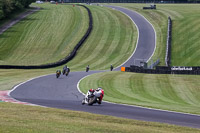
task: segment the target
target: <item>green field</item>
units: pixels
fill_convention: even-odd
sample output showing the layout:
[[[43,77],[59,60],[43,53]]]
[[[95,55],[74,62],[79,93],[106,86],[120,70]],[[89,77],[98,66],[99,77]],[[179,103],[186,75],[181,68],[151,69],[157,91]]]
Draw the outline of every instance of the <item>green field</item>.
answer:
[[[69,111],[65,110],[48,108],[29,106],[7,103],[0,103],[0,132],[3,133],[69,133],[110,133],[131,133],[135,132],[140,133],[152,133],[150,132],[166,133],[170,132],[171,133],[199,133],[200,130],[196,129],[189,128],[170,125],[158,123],[138,121],[134,120],[118,118],[116,117],[99,115],[88,113],[73,111]]]
[[[87,11],[82,7],[74,7],[71,5],[59,5],[41,4],[42,9],[13,27],[0,36],[0,64],[16,64],[21,65],[42,64],[57,61],[68,55],[70,51],[80,39],[86,31],[88,24],[88,20]],[[199,130],[149,122],[145,122],[123,119],[107,116],[97,115],[86,113],[47,108],[33,107],[0,102],[0,132],[92,132],[182,132],[199,132]],[[96,75],[93,75],[82,81],[80,86],[90,87],[94,88],[100,85],[105,88],[105,100],[109,100],[114,102],[132,104],[158,108],[169,109],[174,110],[199,114],[199,85],[198,81],[199,77],[191,76],[187,77],[183,76],[157,75],[150,75],[114,72],[112,73],[103,73],[96,76],[94,82],[90,79]],[[131,54],[134,50],[137,36],[136,29],[129,18],[117,11],[103,7],[93,6],[88,6],[92,13],[94,21],[93,31],[87,40],[80,49],[76,57],[71,61],[67,65],[74,71],[84,70],[88,63],[92,70],[108,69],[111,63],[115,67],[123,63]],[[130,6],[129,9],[135,9],[139,11],[152,22],[156,29],[157,33],[157,41],[158,47],[154,59],[158,57],[164,59],[166,27],[167,23],[165,14],[174,14],[173,19],[178,19],[178,15],[168,7],[167,11],[157,10],[159,11],[143,11],[138,9],[143,5],[139,4],[135,5],[131,4],[123,6]],[[9,90],[15,85],[34,77],[46,74],[55,73],[56,69],[61,69],[61,67],[43,70],[0,70],[0,90]],[[118,100],[123,94],[129,98]],[[122,94],[118,91],[123,88],[127,90],[122,90]],[[163,18],[156,19],[155,15]],[[113,92],[116,92],[116,95],[112,97]],[[95,125],[100,124],[99,128],[91,124]],[[131,92],[136,90],[137,94]],[[154,86],[149,86],[152,82]],[[165,88],[161,92],[160,88]],[[169,80],[171,77],[174,81]]]
[[[31,15],[24,19],[1,35],[0,36],[0,64],[7,65],[35,65],[49,63],[57,61],[63,58],[69,54],[85,33],[87,29],[88,25],[88,17],[86,9],[78,6],[74,8],[73,6],[69,5],[62,6],[62,5],[55,6],[48,4],[40,5],[41,10]]]
[[[142,74],[123,72],[107,72],[103,73],[94,74],[84,79],[80,82],[80,86],[81,90],[85,93],[88,91],[87,88],[97,88],[98,86],[102,87],[105,91],[105,95],[104,100],[112,102],[129,104],[132,105],[136,105],[154,108],[183,112],[196,114],[200,114],[200,76],[189,75],[160,75]]]
[[[109,69],[109,68],[112,63],[115,67],[120,65],[128,59],[132,53],[135,47],[137,38],[137,32],[136,28],[132,22],[128,17],[121,13],[117,11],[107,8],[95,6],[89,6],[90,10],[92,11],[93,19],[94,19],[93,30],[90,36],[78,52],[77,56],[71,61],[68,64],[74,69],[79,70],[81,67],[81,70],[85,69],[85,67],[89,64],[91,68],[91,70],[102,70]]]
[[[140,13],[148,19],[153,25],[157,33],[157,48],[153,57],[153,60],[160,58],[161,62],[160,61],[160,65],[165,65],[165,55],[166,47],[167,25],[167,19],[169,15],[172,19],[173,23],[172,29],[172,66],[200,66],[200,62],[199,58],[200,54],[200,45],[198,45],[200,42],[200,37],[199,39],[200,34],[199,30],[200,26],[200,5],[198,4],[156,4],[158,9],[154,10],[143,10],[142,7],[146,6],[150,6],[147,4],[116,4],[136,11]]]

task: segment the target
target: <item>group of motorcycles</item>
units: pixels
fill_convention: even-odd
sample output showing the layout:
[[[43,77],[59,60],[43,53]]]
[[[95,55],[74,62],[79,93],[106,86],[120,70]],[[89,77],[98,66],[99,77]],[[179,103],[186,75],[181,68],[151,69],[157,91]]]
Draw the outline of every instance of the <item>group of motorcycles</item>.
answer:
[[[64,75],[68,76],[69,72],[70,72],[70,68],[66,66],[64,66],[62,73]],[[61,70],[57,70],[56,73],[56,78],[59,78],[61,74]]]
[[[86,104],[91,105],[95,104],[96,103],[101,104],[101,101],[103,97],[104,93],[103,89],[99,88],[95,90],[92,89],[92,92],[91,89],[89,90],[82,101],[82,105]],[[62,74],[68,76],[70,71],[69,67],[65,66],[64,65],[62,72]],[[61,70],[57,70],[56,73],[56,78],[59,78],[61,74]],[[87,69],[86,67],[86,71],[87,73]],[[89,69],[89,64],[88,67]]]

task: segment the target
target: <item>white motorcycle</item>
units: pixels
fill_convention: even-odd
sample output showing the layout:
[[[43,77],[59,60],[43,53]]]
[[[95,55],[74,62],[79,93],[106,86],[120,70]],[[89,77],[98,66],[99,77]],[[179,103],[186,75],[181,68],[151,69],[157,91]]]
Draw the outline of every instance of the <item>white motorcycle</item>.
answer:
[[[100,103],[98,101],[101,95],[101,91],[97,90],[93,91],[95,92],[88,91],[86,95],[85,96],[85,97],[82,101],[82,105],[86,104],[91,105],[93,105],[95,103]]]

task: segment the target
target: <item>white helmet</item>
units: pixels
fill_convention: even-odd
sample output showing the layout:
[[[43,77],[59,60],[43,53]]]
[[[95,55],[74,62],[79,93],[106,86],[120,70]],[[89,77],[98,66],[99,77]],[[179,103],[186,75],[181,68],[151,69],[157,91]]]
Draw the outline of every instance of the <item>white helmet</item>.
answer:
[[[102,89],[103,88],[99,87],[95,90],[99,91],[102,90]]]

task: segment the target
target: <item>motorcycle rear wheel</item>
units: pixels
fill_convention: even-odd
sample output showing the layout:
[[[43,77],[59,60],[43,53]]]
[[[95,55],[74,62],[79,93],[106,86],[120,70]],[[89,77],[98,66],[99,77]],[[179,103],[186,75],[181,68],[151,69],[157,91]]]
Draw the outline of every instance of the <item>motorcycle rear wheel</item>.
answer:
[[[88,105],[94,105],[92,104],[96,103],[97,99],[97,97],[93,96],[95,97],[91,97],[89,100]]]

